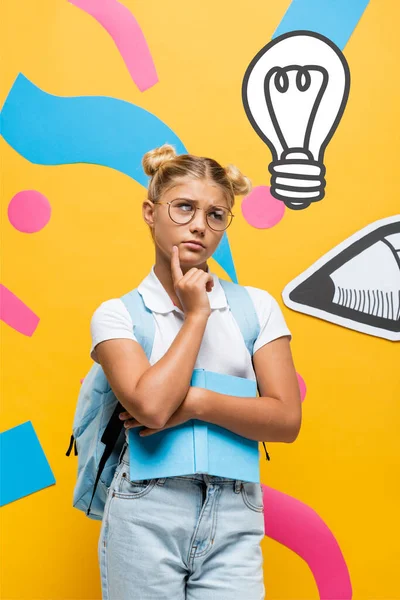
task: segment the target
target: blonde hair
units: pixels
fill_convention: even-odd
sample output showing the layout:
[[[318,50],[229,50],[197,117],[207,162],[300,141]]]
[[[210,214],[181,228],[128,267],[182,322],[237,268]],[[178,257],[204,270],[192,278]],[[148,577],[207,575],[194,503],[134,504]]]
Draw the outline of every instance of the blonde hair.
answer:
[[[178,155],[174,147],[168,143],[144,153],[142,161],[143,169],[151,178],[148,188],[148,199],[155,203],[165,191],[178,183],[177,179],[185,177],[191,177],[199,179],[208,179],[220,186],[228,201],[229,208],[233,207],[236,195],[246,195],[251,191],[252,187],[250,179],[243,175],[237,167],[231,164],[224,168],[214,159],[187,154]]]

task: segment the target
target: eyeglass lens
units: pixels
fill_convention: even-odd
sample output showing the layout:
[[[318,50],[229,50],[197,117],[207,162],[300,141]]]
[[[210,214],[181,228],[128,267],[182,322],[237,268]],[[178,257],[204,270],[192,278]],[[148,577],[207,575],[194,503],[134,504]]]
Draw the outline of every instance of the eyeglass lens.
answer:
[[[170,203],[170,213],[171,219],[180,224],[188,223],[192,218],[196,209],[196,204],[185,200],[176,199]],[[210,227],[217,230],[222,230],[229,226],[231,219],[231,215],[229,210],[223,207],[215,206],[208,210],[205,216]]]

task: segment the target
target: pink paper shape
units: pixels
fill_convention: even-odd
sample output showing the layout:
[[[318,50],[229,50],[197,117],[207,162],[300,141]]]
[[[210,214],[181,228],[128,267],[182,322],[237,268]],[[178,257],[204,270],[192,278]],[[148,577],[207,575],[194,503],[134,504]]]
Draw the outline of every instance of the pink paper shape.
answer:
[[[45,196],[39,192],[34,190],[27,190],[19,192],[13,197],[8,206],[8,217],[11,224],[19,231],[27,233],[33,233],[39,231],[45,227],[50,219],[51,213],[51,205]]]
[[[299,373],[296,373],[299,385],[301,397],[301,401],[303,402],[305,398],[307,389],[306,386],[304,379],[303,379]]]
[[[352,596],[352,589],[348,569],[339,546],[334,536],[328,527],[314,510],[297,499],[262,484],[265,521],[265,534],[299,555],[308,565],[314,577],[321,600],[350,600]]]
[[[141,92],[157,84],[158,78],[153,60],[142,30],[129,9],[115,0],[67,0],[72,4],[94,17],[98,22],[110,35],[117,47],[124,61],[133,80]]]
[[[2,284],[0,284],[0,319],[14,329],[19,332],[27,336],[32,336],[39,322],[39,317],[16,296]]]
[[[285,212],[285,206],[283,202],[273,197],[270,192],[270,187],[266,186],[258,186],[253,189],[249,195],[244,198],[241,205],[242,213],[247,222],[252,226],[259,229],[265,229],[273,227],[282,219]]]

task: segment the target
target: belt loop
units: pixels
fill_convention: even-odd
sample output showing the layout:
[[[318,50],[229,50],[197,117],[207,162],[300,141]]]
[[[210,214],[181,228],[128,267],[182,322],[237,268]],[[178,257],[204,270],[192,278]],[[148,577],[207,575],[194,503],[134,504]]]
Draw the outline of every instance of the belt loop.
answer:
[[[242,485],[242,481],[240,480],[235,480],[234,487],[234,491],[235,493],[239,493],[241,489]]]
[[[118,466],[119,466],[122,460],[125,453],[126,447],[127,449],[128,444],[129,443],[125,442],[123,447],[120,453],[118,461]]]
[[[163,478],[158,478],[157,483],[156,481],[157,485],[162,485],[160,486],[164,485],[165,481],[166,481],[166,477],[161,477]]]

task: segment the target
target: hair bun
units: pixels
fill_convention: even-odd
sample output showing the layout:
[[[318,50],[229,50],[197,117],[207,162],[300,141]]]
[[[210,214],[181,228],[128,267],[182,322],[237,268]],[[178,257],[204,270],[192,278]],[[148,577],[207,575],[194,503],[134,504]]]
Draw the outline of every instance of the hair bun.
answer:
[[[142,165],[146,175],[152,176],[155,174],[162,164],[175,158],[177,155],[175,148],[169,144],[165,144],[160,146],[145,153],[142,160]]]
[[[225,172],[232,186],[233,191],[234,195],[245,195],[249,194],[252,189],[252,184],[250,179],[241,173],[239,169],[233,164],[230,164],[225,167]]]

